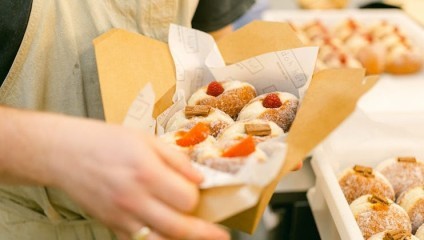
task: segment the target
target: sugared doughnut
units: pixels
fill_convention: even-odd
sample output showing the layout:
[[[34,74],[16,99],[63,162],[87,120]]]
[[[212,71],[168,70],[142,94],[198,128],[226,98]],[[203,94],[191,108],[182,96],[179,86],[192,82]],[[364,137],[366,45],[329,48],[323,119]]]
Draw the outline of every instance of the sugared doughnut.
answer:
[[[419,239],[410,233],[404,231],[398,230],[392,230],[390,231],[386,231],[378,233],[367,239],[368,240],[421,240]]]
[[[164,134],[159,136],[162,141],[190,155],[195,147],[206,145],[216,145],[216,139],[210,135],[210,130],[208,126],[202,123],[198,123],[189,130],[178,130],[170,132]]]
[[[256,143],[264,141],[268,139],[280,136],[284,134],[284,132],[277,124],[273,122],[260,119],[249,120],[239,121],[225,129],[219,137],[218,140],[221,141],[231,139],[241,139],[245,138],[249,135],[252,135]]]
[[[339,184],[349,204],[359,197],[368,194],[372,194],[385,197],[389,199],[394,200],[394,191],[388,180],[384,176],[378,172],[369,167],[356,165],[352,168],[345,169],[340,175],[338,179],[339,179]]]
[[[197,105],[195,106],[188,106],[174,114],[170,119],[166,125],[165,130],[167,132],[185,129],[191,129],[195,125],[200,122],[204,123],[209,126],[212,136],[217,137],[224,129],[235,122],[230,116],[218,109],[203,105]]]
[[[424,223],[424,191],[423,186],[419,186],[419,187],[412,188],[402,193],[397,200],[397,202],[408,214],[410,218],[412,225],[412,233],[416,232],[419,227]]]
[[[194,161],[207,166],[214,169],[225,172],[230,173],[237,173],[240,169],[249,159],[254,161],[261,162],[266,161],[266,157],[265,153],[256,147],[252,136],[249,136],[244,139],[238,140],[233,140],[219,141],[218,144],[201,146],[203,148],[195,148],[193,152],[193,157]]]
[[[409,46],[401,43],[392,46],[388,53],[386,65],[386,72],[394,74],[409,74],[417,72],[421,69],[422,65],[423,59],[422,55],[415,49],[410,48]]]
[[[239,115],[238,120],[262,119],[275,122],[279,126],[285,131],[283,132],[288,132],[291,125],[295,118],[299,102],[298,98],[292,94],[285,92],[274,92],[261,95],[257,97],[248,103],[242,110]]]
[[[422,224],[418,229],[415,234],[416,237],[421,240],[424,240],[424,224]]]
[[[367,239],[373,235],[386,230],[398,230],[410,233],[411,231],[411,224],[408,215],[403,208],[384,197],[380,197],[373,195],[365,195],[360,197],[351,203],[350,207],[364,238]]]
[[[393,187],[397,198],[400,194],[404,191],[412,187],[424,185],[424,163],[418,160],[414,157],[399,157],[397,158],[393,158],[386,160],[378,165],[376,168],[376,170],[382,173],[389,181]]]
[[[192,95],[188,101],[188,106],[201,105],[207,105],[221,110],[227,114],[234,119],[236,119],[241,109],[251,100],[256,97],[256,92],[254,87],[250,84],[245,82],[237,81],[228,81],[218,82],[214,81],[208,85],[203,87],[198,90]]]

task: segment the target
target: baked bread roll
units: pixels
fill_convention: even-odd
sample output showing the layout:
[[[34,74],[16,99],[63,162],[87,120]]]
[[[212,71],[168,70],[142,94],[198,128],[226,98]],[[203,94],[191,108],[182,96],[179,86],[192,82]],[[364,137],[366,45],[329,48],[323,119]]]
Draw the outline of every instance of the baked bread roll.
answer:
[[[234,119],[236,119],[241,109],[251,100],[256,97],[256,92],[254,87],[250,84],[245,82],[237,81],[229,81],[217,82],[215,81],[210,83],[210,84],[199,89],[192,95],[188,101],[189,106],[201,105],[205,105],[217,108],[226,113]]]
[[[292,94],[285,92],[274,92],[261,95],[250,101],[241,111],[239,115],[238,120],[262,119],[274,122],[286,132],[288,132],[292,123],[295,118],[299,102],[298,98]]]
[[[338,179],[339,179],[339,184],[349,204],[361,196],[368,194],[372,194],[385,197],[391,200],[395,199],[394,191],[388,180],[380,173],[376,171],[369,167],[356,165],[352,168],[345,169],[340,175]]]
[[[284,131],[276,124],[273,122],[260,119],[249,120],[239,121],[225,129],[219,137],[218,140],[223,141],[231,139],[243,139],[250,135],[253,136],[256,143],[262,142],[271,138],[272,138],[284,135]]]
[[[204,123],[210,128],[212,136],[216,137],[227,127],[233,124],[234,120],[228,115],[222,111],[218,109],[209,106],[199,105],[194,106],[187,106],[183,109],[177,112],[171,117],[166,125],[165,130],[167,132],[186,129],[191,129],[195,125],[200,122]]]
[[[424,185],[424,163],[414,157],[399,157],[397,158],[392,158],[388,159],[381,163],[376,167],[376,170],[383,174],[389,181],[393,187],[397,198],[403,191],[416,186],[420,186]]]
[[[402,231],[396,230],[393,230],[389,231],[385,231],[374,235],[367,240],[421,240],[419,239],[410,233]]]
[[[420,226],[424,223],[424,191],[423,186],[419,186],[419,187],[412,188],[402,193],[397,200],[397,202],[408,214],[410,218],[412,225],[412,232],[415,233]]]
[[[408,215],[403,208],[384,197],[380,197],[373,195],[364,195],[351,203],[350,207],[364,238],[367,239],[380,232],[388,230],[399,230],[407,233],[411,233],[411,224]]]

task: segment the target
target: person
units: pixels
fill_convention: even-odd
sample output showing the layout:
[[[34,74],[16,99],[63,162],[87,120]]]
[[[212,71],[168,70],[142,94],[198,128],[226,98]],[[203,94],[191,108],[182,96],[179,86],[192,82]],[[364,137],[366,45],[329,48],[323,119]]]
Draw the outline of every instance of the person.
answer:
[[[198,184],[202,181],[202,176],[191,167],[187,156],[163,145],[159,140],[149,134],[102,122],[104,117],[92,40],[112,28],[121,28],[165,41],[170,23],[190,26],[193,18],[193,26],[212,32],[217,36],[232,29],[228,25],[241,15],[253,4],[254,0],[199,0],[139,0],[129,1],[107,0],[0,0],[0,195],[0,239],[17,239],[21,240],[38,239],[48,240],[95,239],[131,239],[138,235],[139,239],[228,239],[228,233],[219,227],[190,215],[199,200]]]

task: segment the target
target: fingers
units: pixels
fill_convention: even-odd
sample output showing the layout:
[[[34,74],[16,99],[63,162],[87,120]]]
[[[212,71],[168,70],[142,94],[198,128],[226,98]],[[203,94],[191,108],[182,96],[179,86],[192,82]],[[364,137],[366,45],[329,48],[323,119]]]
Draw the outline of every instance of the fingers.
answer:
[[[155,139],[154,137],[150,137],[149,142],[166,163],[178,172],[185,176],[189,180],[196,184],[200,184],[203,180],[203,176],[197,171],[193,168],[187,155],[168,146],[159,140]]]
[[[158,161],[155,165],[152,160],[153,165],[146,169],[142,169],[137,173],[136,178],[142,188],[144,188],[155,197],[174,208],[184,212],[191,212],[195,207],[197,205],[199,194],[197,186],[192,183],[164,164]],[[151,156],[152,159],[155,156]],[[137,192],[137,189],[133,190]]]
[[[185,215],[175,211],[162,203],[153,199],[145,202],[142,204],[128,204],[126,211],[132,212],[141,217],[140,221],[144,222],[150,226],[152,226],[155,232],[171,239],[200,240],[211,240],[220,239],[224,240],[230,238],[226,232],[215,225],[196,218],[191,216]]]

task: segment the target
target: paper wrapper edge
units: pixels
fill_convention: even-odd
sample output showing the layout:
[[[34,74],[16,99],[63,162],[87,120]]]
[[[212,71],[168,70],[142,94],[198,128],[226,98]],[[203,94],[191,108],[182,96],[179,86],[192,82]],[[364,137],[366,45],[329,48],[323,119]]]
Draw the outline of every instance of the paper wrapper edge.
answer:
[[[98,69],[101,93],[103,102],[106,121],[110,123],[121,124],[126,116],[129,107],[140,91],[148,82],[152,83],[156,96],[153,118],[172,104],[172,97],[175,91],[175,68],[167,44],[138,34],[118,29],[114,29],[94,40],[96,59]]]

